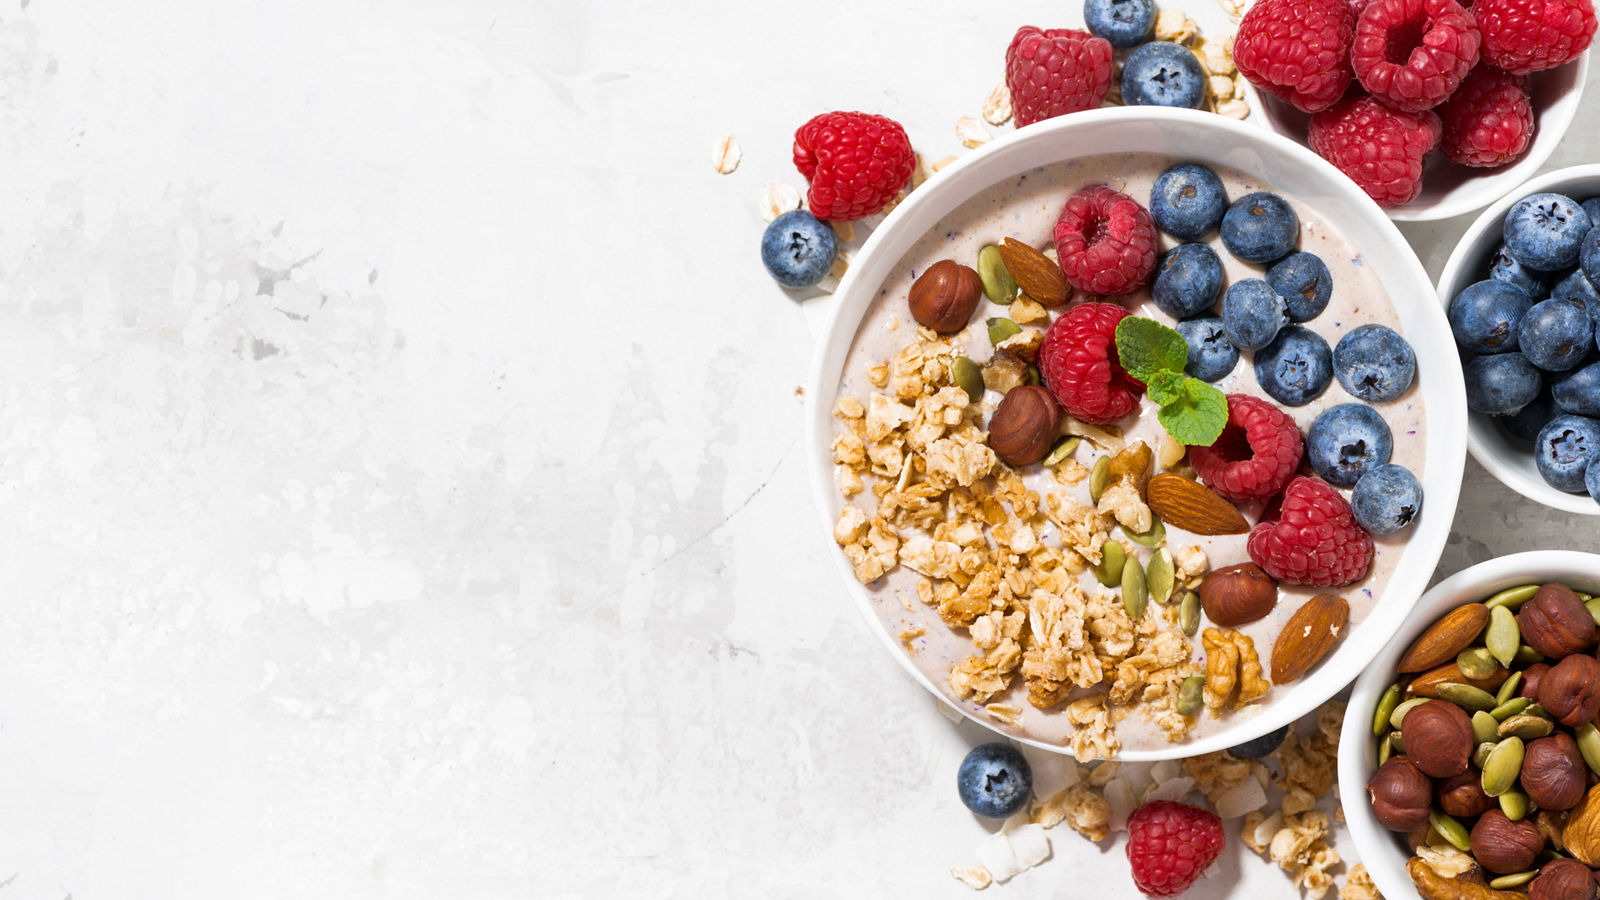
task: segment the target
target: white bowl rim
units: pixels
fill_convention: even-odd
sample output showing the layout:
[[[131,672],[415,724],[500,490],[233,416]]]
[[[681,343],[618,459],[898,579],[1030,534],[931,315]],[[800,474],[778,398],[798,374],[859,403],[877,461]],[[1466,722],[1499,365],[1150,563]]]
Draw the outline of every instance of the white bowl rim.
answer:
[[[1390,900],[1421,900],[1403,867],[1409,854],[1402,852],[1396,835],[1381,826],[1373,815],[1365,786],[1375,766],[1375,747],[1371,724],[1376,701],[1392,682],[1394,665],[1411,641],[1449,608],[1515,585],[1556,581],[1600,591],[1600,555],[1570,550],[1533,550],[1494,558],[1462,569],[1428,590],[1390,641],[1354,683],[1341,733],[1338,756],[1338,782],[1348,827],[1357,849],[1357,857],[1364,862],[1381,893]]]
[[[940,191],[925,189],[910,193],[871,234],[840,283],[812,359],[806,390],[810,398],[805,439],[810,467],[813,500],[834,566],[859,613],[899,665],[944,705],[1004,739],[1056,753],[1071,753],[1067,748],[1003,731],[950,700],[920,672],[875,613],[864,586],[857,582],[847,560],[830,541],[834,522],[829,505],[836,491],[831,453],[819,452],[832,444],[832,398],[837,389],[837,377],[823,381],[832,355],[842,358],[849,348],[835,350],[831,341],[855,284],[862,279],[876,248],[893,234],[898,223],[913,216],[923,206],[942,202]],[[1117,107],[1086,111],[1036,123],[983,146],[940,171],[940,184],[955,184],[960,174],[983,166],[988,159],[1026,142],[1049,142],[1058,132],[1093,128],[1110,122],[1147,120],[1220,129],[1247,143],[1263,143],[1303,165],[1326,170],[1346,202],[1365,208],[1365,217],[1378,233],[1374,240],[1399,248],[1414,285],[1433,287],[1424,267],[1394,223],[1377,204],[1331,164],[1306,147],[1268,129],[1205,112],[1154,107]],[[1296,689],[1298,703],[1276,702],[1235,726],[1208,737],[1154,750],[1122,750],[1117,757],[1125,762],[1183,758],[1233,746],[1300,719],[1345,687],[1367,663],[1336,654],[1325,660],[1315,679],[1301,681]],[[1429,460],[1424,477],[1427,493],[1425,515],[1442,515],[1445,525],[1430,532],[1417,532],[1408,546],[1407,559],[1429,558],[1431,568],[1441,556],[1457,504],[1464,466],[1464,454],[1453,453]],[[1421,596],[1426,577],[1408,600],[1394,593],[1395,585],[1407,582],[1407,571],[1398,569],[1359,631],[1372,641],[1372,654],[1381,651],[1384,641],[1375,635],[1393,632],[1380,626],[1399,624]],[[1441,397],[1450,407],[1428,410],[1428,442],[1447,435],[1453,421],[1458,431],[1465,428],[1466,413],[1460,365],[1429,376],[1446,379]],[[1441,309],[1418,303],[1417,315],[1438,317],[1437,326],[1448,328]],[[980,191],[1006,176],[980,184]]]
[[[1556,169],[1532,178],[1485,209],[1462,234],[1441,272],[1436,293],[1442,307],[1447,309],[1452,298],[1468,285],[1482,279],[1467,281],[1476,255],[1472,247],[1490,227],[1499,227],[1511,206],[1530,195],[1547,191],[1563,193],[1572,185],[1586,180],[1593,182],[1595,193],[1600,194],[1600,162]],[[1482,430],[1496,427],[1479,414],[1469,411],[1469,426],[1467,430],[1467,447],[1472,456],[1500,482],[1525,497],[1546,506],[1567,512],[1600,517],[1600,504],[1586,494],[1564,492],[1507,464],[1484,441]]]

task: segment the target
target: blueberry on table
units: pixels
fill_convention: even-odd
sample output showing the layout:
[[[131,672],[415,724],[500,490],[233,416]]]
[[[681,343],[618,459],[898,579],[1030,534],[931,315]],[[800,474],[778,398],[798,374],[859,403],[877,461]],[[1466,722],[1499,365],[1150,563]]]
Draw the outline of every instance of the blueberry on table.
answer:
[[[1153,0],[1085,0],[1083,8],[1084,21],[1090,33],[1107,41],[1116,49],[1129,49],[1150,40],[1153,35],[1157,10]]]
[[[1159,106],[1198,109],[1203,104],[1207,86],[1207,76],[1194,53],[1182,45],[1163,41],[1153,41],[1139,45],[1129,54],[1123,64],[1120,86],[1123,104],[1130,106]]]
[[[1507,211],[1503,225],[1503,235],[1507,252],[1522,265],[1539,271],[1552,272],[1567,268],[1579,262],[1582,241],[1591,227],[1590,217],[1583,207],[1570,197],[1554,193],[1537,193],[1524,198],[1516,203]]]
[[[1341,487],[1353,487],[1367,470],[1389,462],[1393,447],[1391,430],[1380,414],[1370,406],[1362,403],[1346,403],[1331,407],[1318,415],[1308,430],[1305,454],[1313,470],[1328,483]]]
[[[1266,756],[1278,748],[1282,743],[1289,727],[1285,725],[1259,737],[1227,749],[1227,753],[1238,759],[1258,759]]]
[[[1574,493],[1586,490],[1586,476],[1589,462],[1600,449],[1600,420],[1582,416],[1562,415],[1549,422],[1540,432],[1535,442],[1535,457],[1538,469],[1546,482],[1560,490]]]
[[[1299,325],[1285,327],[1273,343],[1255,354],[1254,369],[1258,383],[1270,397],[1287,406],[1301,406],[1313,401],[1325,391],[1332,379],[1331,352],[1325,340],[1315,333]]]
[[[1507,353],[1476,357],[1465,364],[1463,369],[1468,407],[1474,411],[1494,415],[1508,415],[1516,412],[1536,398],[1542,385],[1542,377],[1539,371],[1519,353]]]
[[[1581,269],[1574,269],[1558,279],[1550,291],[1549,299],[1564,300],[1577,303],[1585,308],[1596,322],[1600,324],[1600,292]]]
[[[1580,269],[1591,282],[1600,278],[1600,229],[1592,226],[1598,223],[1591,216],[1591,227],[1581,242],[1579,259]]]
[[[1514,438],[1529,444],[1536,440],[1539,432],[1548,422],[1558,414],[1557,404],[1553,398],[1551,391],[1541,391],[1537,396],[1516,412],[1498,418],[1503,429]],[[1583,414],[1581,410],[1561,410]],[[1577,373],[1565,377],[1570,378]]]
[[[832,228],[806,210],[795,210],[780,215],[769,224],[762,237],[761,248],[762,261],[773,278],[787,288],[803,288],[816,285],[830,272],[837,255],[837,237]]]
[[[1541,297],[1546,293],[1547,274],[1525,267],[1510,256],[1502,243],[1497,249],[1493,257],[1488,274],[1491,279],[1498,280],[1524,291],[1531,297]]]
[[[1221,179],[1208,167],[1194,163],[1183,163],[1167,169],[1156,180],[1151,192],[1150,213],[1157,226],[1174,237],[1188,241],[1198,240],[1220,225],[1227,206],[1225,190]]]
[[[1368,324],[1349,331],[1333,349],[1333,365],[1335,376],[1346,391],[1359,399],[1372,403],[1392,401],[1402,395],[1414,380],[1416,360],[1413,348],[1399,333],[1384,325]]]
[[[1563,412],[1580,415],[1600,417],[1600,362],[1594,362],[1563,375],[1553,382],[1550,401]],[[1546,421],[1550,417],[1547,410]]]
[[[1273,265],[1266,273],[1266,281],[1286,300],[1289,320],[1295,322],[1306,322],[1321,314],[1330,300],[1332,287],[1331,273],[1323,260],[1315,254],[1307,251],[1300,251],[1291,254]]]
[[[1516,349],[1519,326],[1522,318],[1535,302],[1527,293],[1502,281],[1487,279],[1468,286],[1449,302],[1447,317],[1457,344],[1465,350],[1476,353],[1500,353]]]
[[[1185,372],[1191,376],[1209,383],[1217,382],[1232,372],[1240,357],[1239,351],[1227,338],[1220,319],[1214,316],[1204,316],[1179,322],[1175,327],[1187,344],[1188,354]]]
[[[1548,372],[1564,372],[1580,364],[1594,345],[1594,325],[1587,311],[1577,303],[1564,300],[1549,299],[1535,304],[1521,320],[1518,332],[1518,346],[1524,356],[1537,367]]]
[[[1276,194],[1264,191],[1247,194],[1230,205],[1221,222],[1221,237],[1229,252],[1244,262],[1267,264],[1277,261],[1293,251],[1298,240],[1299,226],[1298,216],[1288,202]]]
[[[1351,503],[1354,516],[1358,524],[1371,534],[1390,534],[1408,527],[1420,512],[1422,501],[1422,487],[1414,474],[1404,467],[1396,464],[1384,464],[1373,468],[1363,474],[1352,492]]]
[[[1240,280],[1228,286],[1221,303],[1221,319],[1229,340],[1240,350],[1259,350],[1272,342],[1287,321],[1287,302],[1263,280],[1251,278]]]
[[[1600,502],[1600,465],[1595,465],[1593,458],[1586,470],[1585,479],[1585,487],[1590,496],[1598,502]]]
[[[1003,819],[1022,809],[1028,801],[1032,790],[1031,766],[1016,748],[1005,742],[991,742],[973,748],[963,760],[958,771],[958,789],[963,804],[975,814],[989,818]]]
[[[1212,248],[1202,243],[1182,243],[1162,255],[1157,262],[1155,279],[1151,288],[1153,302],[1163,311],[1177,319],[1186,319],[1202,313],[1214,305],[1221,293],[1224,274],[1220,259]]]

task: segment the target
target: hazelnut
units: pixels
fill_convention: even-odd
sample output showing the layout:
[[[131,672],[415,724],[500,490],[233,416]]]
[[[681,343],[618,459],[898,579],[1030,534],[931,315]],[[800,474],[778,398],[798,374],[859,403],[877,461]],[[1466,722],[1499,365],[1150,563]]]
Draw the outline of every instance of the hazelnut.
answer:
[[[1012,389],[1002,399],[990,420],[988,443],[998,457],[1010,465],[1019,466],[1038,462],[1046,456],[1060,429],[1062,411],[1049,391],[1041,386],[1024,385]]]
[[[1483,790],[1479,773],[1470,769],[1437,783],[1435,787],[1439,805],[1445,813],[1458,818],[1474,818],[1496,804]]]
[[[1523,670],[1523,678],[1517,689],[1518,696],[1526,697],[1536,702],[1538,701],[1538,692],[1544,675],[1550,671],[1551,667],[1548,663],[1538,662]]]
[[[1594,619],[1576,593],[1563,584],[1544,584],[1534,596],[1525,603],[1517,614],[1517,621],[1522,639],[1544,656],[1556,660],[1582,651],[1594,641],[1596,630]]]
[[[1528,900],[1596,900],[1596,886],[1594,874],[1583,863],[1570,859],[1555,859],[1540,868],[1538,876],[1527,886]]]
[[[1214,570],[1206,575],[1197,591],[1206,616],[1215,624],[1225,628],[1232,628],[1255,621],[1267,615],[1275,605],[1277,597],[1277,584],[1256,563],[1241,563]]]
[[[1512,821],[1500,809],[1491,809],[1482,815],[1471,830],[1470,843],[1472,854],[1485,869],[1496,874],[1507,874],[1522,871],[1531,867],[1537,856],[1544,849],[1544,838],[1535,824],[1527,819]]]
[[[955,333],[965,327],[976,309],[982,293],[982,283],[976,271],[970,267],[945,259],[934,263],[915,280],[909,292],[909,305],[912,316],[918,323],[941,333]]]
[[[1433,792],[1431,780],[1407,757],[1397,756],[1390,759],[1373,774],[1367,785],[1374,813],[1380,824],[1393,831],[1405,832],[1427,823]]]
[[[1423,773],[1436,778],[1446,778],[1466,771],[1475,743],[1470,720],[1461,707],[1444,700],[1429,700],[1408,711],[1404,720],[1404,732],[1407,755]]]
[[[1572,809],[1582,800],[1586,787],[1586,767],[1574,739],[1566,732],[1557,732],[1549,736],[1532,741],[1526,746],[1520,777],[1521,788],[1539,809],[1561,811]]]
[[[1600,710],[1600,661],[1586,655],[1570,655],[1561,660],[1544,675],[1539,686],[1538,703],[1553,717],[1568,727],[1576,727],[1592,720]]]

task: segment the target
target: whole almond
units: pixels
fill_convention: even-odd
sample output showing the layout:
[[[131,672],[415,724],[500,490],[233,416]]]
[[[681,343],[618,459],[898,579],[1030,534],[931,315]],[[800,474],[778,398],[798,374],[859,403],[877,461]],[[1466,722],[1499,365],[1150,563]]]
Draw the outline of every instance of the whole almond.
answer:
[[[1048,390],[1040,386],[1022,385],[1011,390],[1004,396],[991,418],[988,441],[991,448],[1000,459],[1013,466],[1028,465],[1042,460],[1059,434],[1062,411]]]
[[[1151,478],[1147,487],[1147,501],[1152,510],[1169,526],[1200,535],[1217,535],[1242,534],[1249,531],[1248,523],[1233,505],[1209,488],[1193,480],[1171,473],[1158,473]]]
[[[982,294],[982,286],[978,274],[970,267],[945,259],[934,263],[917,278],[910,289],[908,301],[912,316],[918,323],[941,333],[953,333],[961,331],[967,324],[976,309]]]
[[[1049,307],[1064,304],[1071,295],[1071,288],[1059,266],[1035,248],[1011,238],[1005,238],[998,248],[1007,269],[1022,291],[1043,305]]]
[[[1458,654],[1472,644],[1488,623],[1490,612],[1484,604],[1472,603],[1456,608],[1431,626],[1411,644],[1397,665],[1397,673],[1423,672],[1455,659]]]
[[[1505,668],[1498,668],[1489,677],[1474,679],[1464,675],[1456,663],[1453,661],[1415,676],[1408,686],[1407,691],[1410,695],[1433,698],[1439,697],[1438,689],[1440,685],[1449,683],[1464,684],[1492,693],[1505,681],[1509,674]]]
[[[1299,679],[1322,659],[1340,638],[1349,618],[1349,605],[1344,599],[1330,594],[1318,594],[1300,606],[1293,614],[1280,633],[1274,645],[1271,657],[1271,679],[1276,684],[1284,684]]]

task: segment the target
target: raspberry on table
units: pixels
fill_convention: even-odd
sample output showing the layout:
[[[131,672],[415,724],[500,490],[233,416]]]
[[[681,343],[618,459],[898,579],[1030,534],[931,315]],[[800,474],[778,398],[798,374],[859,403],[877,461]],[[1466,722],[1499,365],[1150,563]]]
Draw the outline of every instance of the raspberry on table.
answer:
[[[1145,387],[1129,375],[1119,362],[1115,345],[1115,327],[1129,313],[1122,307],[1114,303],[1092,302],[1082,304],[1057,318],[1050,326],[1038,350],[1037,363],[1044,383],[1066,411],[1079,420],[1093,424],[1110,424],[1137,411]]]
[[[1144,805],[1130,815],[1127,822],[1128,838],[1126,852],[1135,886],[1148,897],[1170,897],[1186,891],[1217,858],[1224,847],[1225,839],[1220,818],[1213,812],[1170,801],[1156,801]]]
[[[1507,164],[1522,155],[1531,141],[1534,128],[1533,108],[1523,78],[1481,63],[1467,77],[1439,110],[1442,125],[1441,152],[1450,161],[1469,167],[1493,167]]]
[[[1069,29],[1042,29],[1023,25],[1015,34],[1007,50],[1005,60],[1006,83],[1011,95],[1016,127],[1021,127],[1059,115],[1098,107],[1106,97],[1112,82],[1114,51],[1110,42],[1085,32]]]
[[[1471,14],[1454,0],[1372,0],[1358,16],[1351,48],[1351,61],[1355,76],[1369,93],[1397,110],[1416,112],[1434,107],[1449,97],[1478,61],[1480,49],[1480,32]]]
[[[1080,191],[1067,200],[1054,228],[1054,239],[1062,272],[1074,288],[1095,295],[1122,295],[1136,290],[1148,282],[1156,264],[1157,233],[1149,212],[1129,196],[1106,186],[1092,186]]]
[[[816,218],[833,221],[850,221],[880,212],[910,181],[916,158],[905,130],[898,123],[888,117],[859,112],[830,112],[817,115],[796,130],[792,158],[798,170],[811,183],[807,193],[807,205]]]
[[[1243,503],[1266,499],[1281,490],[1300,465],[1304,449],[1301,435],[1292,418],[1266,400],[1243,394],[1229,394],[1228,399],[1229,419],[1217,441],[1206,447],[1191,447],[1189,454],[1191,463],[1202,481],[1230,502]]]
[[[1258,89],[1289,103],[1304,112],[1313,113],[1329,108],[1342,97],[1353,75],[1349,59],[1357,15],[1347,0],[1258,0],[1242,18],[1235,38],[1234,61],[1240,72]]]
[[[1397,111],[1369,96],[1357,94],[1311,117],[1308,138],[1311,148],[1347,175],[1382,207],[1393,207],[1414,200],[1421,191],[1424,158],[1439,141],[1441,132],[1440,118],[1430,110],[1414,113]]]
[[[1513,74],[1527,74],[1556,67],[1573,61],[1589,47],[1596,32],[1596,15],[1591,0],[1477,0],[1473,12],[1482,36],[1482,56],[1488,63]]]
[[[1282,502],[1275,519],[1263,519],[1250,533],[1246,546],[1251,559],[1276,580],[1288,584],[1333,587],[1354,583],[1365,576],[1373,559],[1374,547],[1371,536],[1356,523],[1351,506],[1338,491],[1319,479],[1303,476],[1292,479],[1284,490]]]

